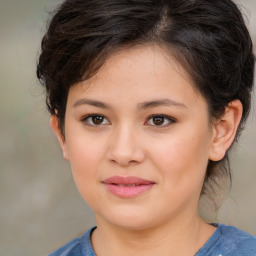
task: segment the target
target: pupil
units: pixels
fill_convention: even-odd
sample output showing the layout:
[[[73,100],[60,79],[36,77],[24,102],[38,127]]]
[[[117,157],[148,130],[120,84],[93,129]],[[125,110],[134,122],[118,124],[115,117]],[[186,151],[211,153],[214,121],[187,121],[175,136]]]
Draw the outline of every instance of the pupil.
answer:
[[[101,124],[103,121],[103,117],[101,116],[94,116],[93,119],[93,123],[96,124]]]
[[[154,117],[153,120],[154,124],[157,125],[162,125],[164,122],[164,118],[162,117]]]

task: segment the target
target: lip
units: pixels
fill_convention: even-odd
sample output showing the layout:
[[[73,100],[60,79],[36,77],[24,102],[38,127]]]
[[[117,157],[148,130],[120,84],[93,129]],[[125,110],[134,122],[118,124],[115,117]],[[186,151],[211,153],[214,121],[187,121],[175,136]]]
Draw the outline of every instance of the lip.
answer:
[[[155,185],[155,182],[137,177],[135,176],[125,176],[127,177],[119,176],[114,176],[104,180],[103,183],[106,187],[108,191],[115,195],[119,197],[125,198],[129,198],[136,197],[149,190]]]

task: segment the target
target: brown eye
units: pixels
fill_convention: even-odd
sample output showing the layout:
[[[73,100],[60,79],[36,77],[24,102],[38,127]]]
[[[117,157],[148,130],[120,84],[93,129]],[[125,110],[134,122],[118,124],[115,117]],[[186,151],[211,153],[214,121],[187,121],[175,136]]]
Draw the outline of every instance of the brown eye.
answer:
[[[160,126],[158,125],[163,125],[164,121],[165,121],[164,117],[153,117],[152,120],[155,125]]]
[[[94,115],[89,115],[82,119],[82,122],[86,124],[87,125],[93,126],[97,126],[109,124],[111,123],[109,122],[108,119],[101,115],[96,115],[96,114]]]
[[[92,117],[92,121],[95,125],[99,125],[103,123],[104,119],[104,117],[100,116],[94,116]]]
[[[150,117],[146,123],[148,125],[152,126],[167,127],[171,125],[176,122],[172,117],[165,115],[161,115],[162,114],[158,115],[154,115]]]

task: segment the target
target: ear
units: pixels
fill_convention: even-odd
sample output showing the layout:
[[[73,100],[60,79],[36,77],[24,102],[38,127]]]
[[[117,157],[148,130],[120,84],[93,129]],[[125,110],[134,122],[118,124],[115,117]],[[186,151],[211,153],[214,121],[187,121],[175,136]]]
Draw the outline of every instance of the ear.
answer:
[[[213,138],[210,152],[209,159],[213,161],[218,161],[225,157],[226,152],[233,142],[236,135],[237,131],[242,115],[243,109],[242,104],[239,100],[235,100],[231,102],[230,102],[228,106],[226,108],[224,115],[214,124],[213,131]]]
[[[62,149],[64,158],[68,161],[69,161],[69,158],[67,148],[66,141],[64,136],[61,131],[59,124],[59,120],[57,116],[55,115],[51,115],[50,122],[50,126],[53,131],[57,137],[57,138]]]

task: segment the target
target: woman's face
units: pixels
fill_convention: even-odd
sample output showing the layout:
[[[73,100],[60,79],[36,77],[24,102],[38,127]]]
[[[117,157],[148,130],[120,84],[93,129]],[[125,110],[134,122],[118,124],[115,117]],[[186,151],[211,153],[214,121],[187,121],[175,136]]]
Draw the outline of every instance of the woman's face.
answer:
[[[192,82],[188,75],[173,59],[169,58],[164,50],[155,46],[145,46],[125,50],[109,58],[95,76],[89,80],[77,84],[71,87],[68,97],[65,120],[65,139],[61,144],[66,158],[70,161],[75,182],[79,191],[84,199],[91,207],[95,211],[96,221],[133,229],[149,228],[176,220],[183,221],[197,215],[198,202],[205,175],[207,164],[212,150],[213,132],[208,120],[207,104],[205,100],[193,87]]]

